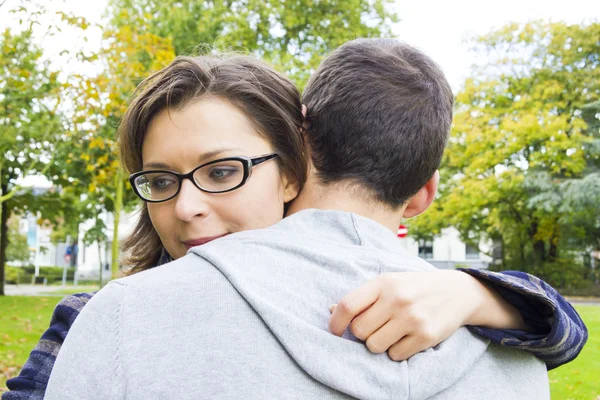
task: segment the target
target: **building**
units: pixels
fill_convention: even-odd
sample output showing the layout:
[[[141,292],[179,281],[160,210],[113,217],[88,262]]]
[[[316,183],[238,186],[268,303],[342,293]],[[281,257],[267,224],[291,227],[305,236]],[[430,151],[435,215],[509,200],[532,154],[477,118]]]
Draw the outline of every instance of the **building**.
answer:
[[[90,245],[85,245],[82,240],[86,232],[94,225],[95,221],[91,220],[86,221],[79,226],[79,238],[77,260],[77,276],[79,280],[97,280],[101,270],[103,280],[111,280],[112,242],[114,231],[114,216],[112,213],[104,212],[100,216],[106,227],[105,235],[108,239],[106,243],[99,243],[95,242]],[[133,228],[137,220],[137,212],[131,213],[123,213],[119,221],[119,240],[123,240]]]
[[[480,269],[487,269],[492,262],[492,258],[485,253],[491,252],[491,246],[486,243],[481,243],[479,249],[464,243],[460,240],[459,232],[454,228],[447,228],[442,230],[442,233],[431,241],[417,241],[410,237],[410,231],[407,237],[403,238],[399,238],[400,245],[406,249],[411,255],[418,256],[426,260],[433,265],[441,269],[449,269],[457,267],[466,267]]]

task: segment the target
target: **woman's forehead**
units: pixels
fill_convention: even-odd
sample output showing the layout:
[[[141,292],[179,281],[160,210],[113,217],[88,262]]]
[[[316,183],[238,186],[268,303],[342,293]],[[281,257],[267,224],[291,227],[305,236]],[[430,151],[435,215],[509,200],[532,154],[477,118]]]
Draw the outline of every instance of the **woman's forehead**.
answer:
[[[142,158],[145,169],[150,165],[155,165],[159,163],[172,165],[180,163],[199,163],[222,157],[237,155],[249,156],[262,154],[271,150],[271,146],[256,130],[253,125],[239,109],[226,101],[208,98],[192,103],[180,110],[164,110],[155,116],[150,124],[142,146]]]

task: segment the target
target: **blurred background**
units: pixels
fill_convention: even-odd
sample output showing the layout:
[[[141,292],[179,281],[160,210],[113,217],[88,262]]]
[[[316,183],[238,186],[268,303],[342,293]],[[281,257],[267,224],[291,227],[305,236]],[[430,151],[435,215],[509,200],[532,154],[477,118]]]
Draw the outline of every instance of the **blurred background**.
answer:
[[[600,306],[600,14],[599,0],[510,0],[498,3],[476,1],[304,0],[161,0],[0,0],[0,321],[0,394],[6,379],[15,376],[49,322],[54,304],[65,294],[94,290],[120,273],[119,242],[134,224],[138,205],[117,158],[116,127],[138,82],[179,56],[230,50],[255,54],[291,77],[301,90],[323,57],[338,46],[357,37],[396,37],[423,50],[442,66],[457,98],[451,138],[442,164],[440,191],[435,203],[423,216],[405,221],[398,245],[442,268],[465,267],[520,270],[538,275],[574,302],[590,330],[590,341],[577,361],[551,372],[553,399],[600,399]]]

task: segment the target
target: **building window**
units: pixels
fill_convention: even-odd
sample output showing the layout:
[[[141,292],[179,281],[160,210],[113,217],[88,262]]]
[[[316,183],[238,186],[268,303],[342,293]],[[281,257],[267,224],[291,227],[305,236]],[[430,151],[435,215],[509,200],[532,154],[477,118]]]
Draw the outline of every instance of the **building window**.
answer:
[[[477,247],[467,244],[466,245],[466,259],[469,260],[476,260],[480,258],[479,250]]]
[[[420,240],[418,246],[418,254],[420,258],[427,259],[433,259],[433,244],[431,240]]]

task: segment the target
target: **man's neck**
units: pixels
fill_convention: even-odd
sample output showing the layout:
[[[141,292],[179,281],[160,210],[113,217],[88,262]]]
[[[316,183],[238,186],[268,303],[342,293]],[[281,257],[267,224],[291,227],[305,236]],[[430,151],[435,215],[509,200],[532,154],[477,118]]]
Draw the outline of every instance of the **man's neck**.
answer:
[[[312,176],[308,181],[298,196],[291,204],[287,212],[287,216],[306,209],[334,210],[354,213],[373,220],[383,225],[395,233],[401,222],[404,207],[399,209],[394,210],[390,207],[378,202],[371,200],[367,194],[355,185],[341,184],[333,184],[325,185],[319,184]]]

